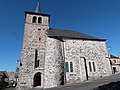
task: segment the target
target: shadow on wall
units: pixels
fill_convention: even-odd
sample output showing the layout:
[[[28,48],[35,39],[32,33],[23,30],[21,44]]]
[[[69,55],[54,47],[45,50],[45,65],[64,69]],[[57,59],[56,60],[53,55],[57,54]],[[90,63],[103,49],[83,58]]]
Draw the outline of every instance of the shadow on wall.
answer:
[[[120,90],[120,81],[116,81],[118,82],[112,82],[108,84],[106,84],[102,86],[100,86],[96,89],[93,90]]]

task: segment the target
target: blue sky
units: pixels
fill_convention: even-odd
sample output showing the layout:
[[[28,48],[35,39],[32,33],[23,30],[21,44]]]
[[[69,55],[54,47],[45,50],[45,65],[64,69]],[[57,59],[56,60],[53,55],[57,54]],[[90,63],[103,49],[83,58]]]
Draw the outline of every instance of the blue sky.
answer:
[[[43,13],[52,15],[51,16],[50,27],[53,28],[62,29],[73,30],[77,31],[93,36],[100,38],[106,38],[107,40],[107,46],[111,46],[111,49],[108,51],[112,54],[117,56],[119,54],[120,50],[120,42],[119,38],[120,30],[120,0],[39,0],[42,14]],[[17,68],[16,60],[20,60],[23,36],[24,28],[24,24],[25,20],[24,11],[35,11],[35,10],[38,0],[0,0],[0,70],[15,71],[16,66]]]

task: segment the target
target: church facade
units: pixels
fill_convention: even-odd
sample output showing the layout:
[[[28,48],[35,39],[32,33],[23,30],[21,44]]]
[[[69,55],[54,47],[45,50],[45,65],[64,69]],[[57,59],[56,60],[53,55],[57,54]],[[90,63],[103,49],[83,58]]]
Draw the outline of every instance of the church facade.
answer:
[[[106,39],[99,39],[79,32],[68,30],[61,30],[49,28],[50,16],[51,15],[39,13],[39,6],[38,4],[36,11],[37,12],[25,12],[26,22],[25,20],[24,36],[20,63],[19,74],[19,78],[17,86],[17,89],[20,90],[32,88],[36,87],[43,88],[47,88],[56,87],[60,85],[76,83],[80,83],[89,80],[106,76],[111,75],[111,69],[107,51],[106,44]]]

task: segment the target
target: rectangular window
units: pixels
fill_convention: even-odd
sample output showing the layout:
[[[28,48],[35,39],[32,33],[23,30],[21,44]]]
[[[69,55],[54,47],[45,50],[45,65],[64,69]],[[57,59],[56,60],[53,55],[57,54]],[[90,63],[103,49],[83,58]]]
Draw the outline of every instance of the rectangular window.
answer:
[[[65,68],[66,72],[69,72],[69,65],[67,61],[65,64]]]
[[[89,69],[91,73],[92,71],[92,69],[91,62],[89,62]]]
[[[114,60],[114,65],[116,62],[116,60]]]
[[[94,73],[96,71],[95,64],[93,61],[93,67]]]
[[[39,63],[38,56],[38,52],[35,48],[35,68],[39,67]]]
[[[70,72],[73,72],[73,64],[74,63],[70,62]]]
[[[37,61],[38,52],[35,48],[35,61]]]

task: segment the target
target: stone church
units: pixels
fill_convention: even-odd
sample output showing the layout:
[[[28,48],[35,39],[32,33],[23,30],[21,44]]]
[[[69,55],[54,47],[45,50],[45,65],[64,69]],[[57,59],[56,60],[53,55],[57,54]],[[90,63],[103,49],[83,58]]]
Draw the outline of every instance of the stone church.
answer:
[[[85,81],[94,79],[106,76],[111,75],[111,69],[107,51],[106,44],[106,39],[101,39],[91,36],[84,34],[80,32],[69,30],[62,30],[54,29],[49,27],[50,17],[50,15],[41,13],[39,4],[38,4],[35,12],[33,12],[25,11],[25,19],[24,36],[22,50],[20,63],[19,76],[19,80],[17,85],[17,89],[20,90],[38,87],[41,88],[47,88],[56,87],[60,85],[78,83],[84,82]]]

